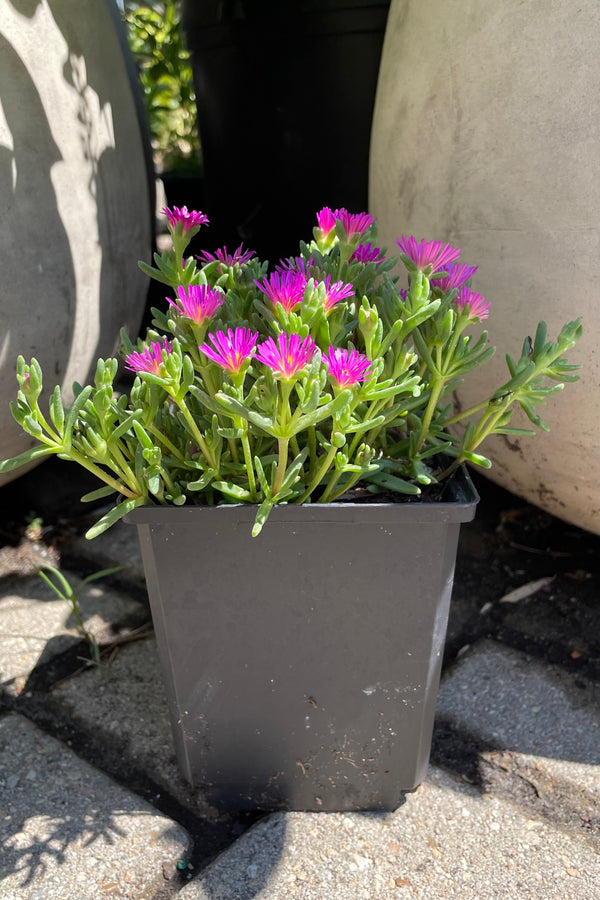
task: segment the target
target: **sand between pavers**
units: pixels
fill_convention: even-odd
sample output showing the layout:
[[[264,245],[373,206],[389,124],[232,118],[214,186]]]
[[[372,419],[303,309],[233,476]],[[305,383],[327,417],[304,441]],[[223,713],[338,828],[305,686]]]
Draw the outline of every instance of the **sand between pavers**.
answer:
[[[185,856],[189,842],[188,834],[176,823],[80,759],[63,744],[47,735],[23,717],[11,713],[0,720],[0,900],[96,900],[113,897],[121,900],[151,898],[165,883],[164,871],[172,871],[178,859]]]
[[[428,779],[394,814],[320,813],[277,813],[252,828],[179,893],[180,900],[399,900],[404,897],[425,900],[589,900],[599,897],[600,865],[597,852],[576,837],[539,819],[529,818],[522,810],[499,798],[485,795],[458,779],[432,767]]]

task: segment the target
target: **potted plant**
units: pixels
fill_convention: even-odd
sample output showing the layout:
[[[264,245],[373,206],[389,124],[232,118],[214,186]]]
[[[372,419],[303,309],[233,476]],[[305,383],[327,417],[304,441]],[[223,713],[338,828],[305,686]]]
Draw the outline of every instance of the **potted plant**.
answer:
[[[0,465],[0,472],[50,453],[79,462],[105,483],[83,500],[118,494],[118,501],[87,534],[91,538],[125,515],[138,527],[179,761],[184,774],[217,806],[233,808],[357,809],[396,808],[402,791],[416,787],[427,765],[460,522],[473,517],[477,496],[461,464],[489,465],[479,446],[488,435],[513,433],[511,412],[519,404],[536,427],[545,428],[534,407],[577,376],[563,357],[582,332],[579,320],[566,324],[555,341],[548,341],[543,322],[515,360],[507,355],[508,378],[492,395],[468,410],[452,409],[452,387],[492,356],[486,335],[473,328],[488,316],[489,303],[470,286],[476,268],[458,262],[458,248],[404,236],[397,243],[409,280],[404,289],[391,271],[393,263],[377,245],[373,217],[325,208],[318,213],[312,241],[272,270],[242,247],[185,258],[189,241],[208,220],[201,212],[166,209],[173,247],[140,268],[170,289],[164,308],[155,310],[154,329],[135,345],[123,334],[125,364],[136,376],[129,396],[113,396],[117,360],[99,361],[94,386],[77,386],[75,403],[66,410],[56,387],[45,416],[38,404],[43,378],[38,362],[18,360],[19,394],[11,410],[22,427],[39,442],[36,448]]]

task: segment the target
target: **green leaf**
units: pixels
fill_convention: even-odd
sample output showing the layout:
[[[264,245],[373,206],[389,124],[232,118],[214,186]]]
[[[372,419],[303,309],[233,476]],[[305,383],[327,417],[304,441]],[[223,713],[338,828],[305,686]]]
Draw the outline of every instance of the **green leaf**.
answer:
[[[212,486],[226,495],[243,502],[247,502],[251,500],[251,495],[249,491],[236,484],[224,481],[213,481]]]
[[[13,458],[0,462],[0,474],[12,471],[18,468],[44,456],[59,452],[62,448],[58,445],[50,447],[45,446],[37,446],[26,451]]]
[[[54,389],[49,405],[50,417],[58,433],[62,438],[65,419],[64,408],[62,403],[60,387],[58,384]]]
[[[211,483],[215,473],[212,469],[208,469],[198,480],[187,482],[186,489],[194,492],[203,490]]]
[[[396,492],[409,495],[418,495],[421,493],[420,488],[416,485],[399,478],[391,474],[380,472],[379,474],[375,474],[368,477],[368,481],[386,489]]]
[[[82,581],[83,584],[87,584],[116,573],[123,570],[126,566],[117,566],[106,568],[93,573],[85,577]]]
[[[266,499],[260,506],[257,512],[254,525],[252,529],[252,537],[257,537],[261,531],[269,515],[274,504],[271,499]]]
[[[471,451],[463,450],[460,455],[467,461],[479,466],[487,469],[491,468],[492,464],[490,460],[486,457],[480,454],[475,453]]]
[[[42,565],[38,571],[39,577],[63,600],[70,602],[74,595],[73,588],[60,570],[50,565]],[[60,587],[54,583],[53,578],[59,583]]]
[[[63,449],[68,450],[71,445],[71,437],[73,428],[81,411],[91,394],[93,389],[88,385],[82,390],[76,398],[68,414],[65,425],[64,434],[64,445]]]
[[[112,509],[103,516],[86,532],[85,537],[89,540],[98,536],[109,528],[128,513],[132,511],[139,506],[144,505],[146,498],[142,496],[125,500]]]
[[[93,491],[87,493],[80,498],[80,502],[89,502],[109,496],[117,492],[115,489],[109,485],[105,485]]]

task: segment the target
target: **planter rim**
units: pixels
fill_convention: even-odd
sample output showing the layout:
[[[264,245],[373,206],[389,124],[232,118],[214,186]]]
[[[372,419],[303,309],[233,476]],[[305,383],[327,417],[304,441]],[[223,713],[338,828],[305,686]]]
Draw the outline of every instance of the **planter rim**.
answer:
[[[434,523],[446,524],[468,522],[474,518],[479,496],[466,470],[460,469],[447,486],[444,499],[433,502],[423,501],[407,501],[376,503],[336,502],[332,503],[278,504],[272,508],[265,529],[271,524],[299,524],[306,522],[388,523],[393,522],[401,524]],[[124,517],[125,523],[137,525],[180,524],[192,524],[207,517],[232,517],[241,523],[253,523],[258,508],[257,504],[238,503],[238,504],[169,506],[151,505],[138,507]]]

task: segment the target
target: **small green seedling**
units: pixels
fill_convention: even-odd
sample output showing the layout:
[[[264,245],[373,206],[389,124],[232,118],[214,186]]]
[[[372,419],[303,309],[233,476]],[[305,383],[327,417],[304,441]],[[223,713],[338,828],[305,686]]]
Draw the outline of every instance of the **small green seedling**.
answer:
[[[78,632],[86,641],[90,647],[91,657],[95,665],[100,665],[100,649],[95,636],[86,627],[81,614],[79,603],[79,594],[85,585],[120,571],[122,566],[107,568],[93,573],[82,580],[78,588],[74,588],[60,570],[50,565],[44,565],[38,571],[39,576],[55,593],[61,599],[70,605],[75,619]]]

